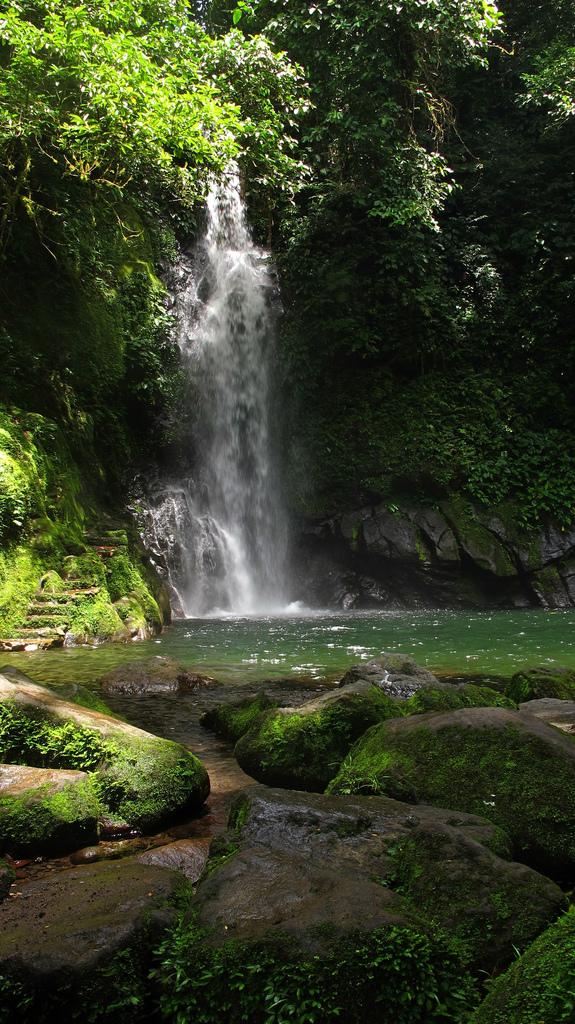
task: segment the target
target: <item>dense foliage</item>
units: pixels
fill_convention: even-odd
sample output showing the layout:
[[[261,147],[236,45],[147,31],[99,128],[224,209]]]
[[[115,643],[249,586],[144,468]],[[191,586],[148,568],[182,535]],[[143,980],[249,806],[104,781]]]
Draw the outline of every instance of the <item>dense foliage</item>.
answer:
[[[220,173],[230,159],[241,156],[245,171],[260,189],[289,195],[298,184],[303,170],[294,152],[294,112],[308,103],[299,70],[259,36],[247,40],[236,30],[211,38],[185,0],[109,0],[79,3],[50,0],[3,0],[0,6],[0,347],[3,369],[0,398],[10,419],[13,406],[45,415],[66,429],[84,482],[83,502],[125,500],[125,482],[140,459],[160,448],[167,430],[166,410],[176,401],[181,385],[161,272],[178,254],[178,243],[192,239],[211,175]]]
[[[287,313],[283,326],[287,369],[295,399],[292,409],[292,492],[300,509],[320,515],[371,499],[431,498],[462,490],[488,505],[511,499],[519,522],[532,525],[547,511],[570,523],[574,508],[573,412],[566,390],[575,354],[570,312],[573,301],[573,204],[572,169],[575,146],[573,104],[575,14],[571,3],[488,3],[373,2],[264,0],[238,6],[237,22],[246,33],[261,28],[306,69],[313,103],[300,128],[301,157],[314,169],[312,179],[278,223],[276,235]],[[222,24],[231,3],[212,4]]]

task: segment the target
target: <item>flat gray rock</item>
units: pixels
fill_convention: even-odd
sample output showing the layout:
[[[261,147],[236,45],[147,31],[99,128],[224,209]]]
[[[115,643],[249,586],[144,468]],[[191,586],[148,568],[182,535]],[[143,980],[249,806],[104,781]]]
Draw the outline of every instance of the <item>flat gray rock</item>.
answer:
[[[121,862],[104,863],[67,870],[21,887],[16,894],[0,906],[0,970],[38,980],[47,979],[60,973],[77,976],[91,970],[137,939],[149,922],[161,929],[172,920],[175,912],[167,904],[181,883],[181,876],[174,872],[125,860]]]

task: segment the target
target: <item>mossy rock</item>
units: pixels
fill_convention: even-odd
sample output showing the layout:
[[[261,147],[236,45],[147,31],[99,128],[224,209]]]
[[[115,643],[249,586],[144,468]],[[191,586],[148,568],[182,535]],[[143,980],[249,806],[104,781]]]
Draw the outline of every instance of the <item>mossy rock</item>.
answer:
[[[102,808],[91,779],[86,773],[79,771],[68,771],[13,765],[0,765],[0,849],[17,855],[60,854],[97,841],[99,816]]]
[[[277,708],[276,702],[265,693],[261,693],[235,703],[221,704],[203,714],[200,721],[202,726],[212,731],[223,738],[235,743],[247,732],[262,713]]]
[[[553,698],[561,700],[575,700],[575,670],[567,668],[542,666],[524,670],[514,675],[506,691],[507,696],[518,704],[533,700],[548,698]]]
[[[491,982],[488,996],[469,1020],[469,1024],[567,1024],[575,1019],[575,907],[562,917],[536,940],[522,957],[515,962],[506,973]]]
[[[303,705],[297,709],[285,708],[271,709],[260,714],[235,745],[235,756],[242,769],[259,781],[267,784],[321,792],[335,775],[343,759],[354,742],[372,725],[402,713],[401,702],[393,700],[371,683],[362,682],[333,691]]]
[[[19,672],[17,683],[0,674],[0,750],[5,761],[16,763],[90,771],[94,786],[105,808],[117,817],[142,830],[150,830],[180,811],[198,809],[209,794],[209,778],[200,760],[179,744],[152,735],[109,716],[58,699],[53,692],[32,682]]]
[[[476,845],[474,852],[470,850],[468,837],[415,826],[410,835],[396,843],[393,849],[394,865],[388,883],[432,921],[443,928],[458,942],[476,971],[491,971],[501,968],[515,956],[517,950],[524,950],[545,925],[566,908],[567,900],[560,888],[544,876],[524,865],[504,863],[493,852]]]
[[[156,990],[149,977],[151,965],[158,966],[153,954],[166,930],[174,923],[183,886],[181,875],[173,871],[128,860],[84,866],[57,872],[26,885],[26,899],[5,901],[0,910],[0,1024],[51,1024],[58,1019],[86,1024],[131,1024],[148,1019]]]
[[[559,876],[571,873],[575,864],[575,741],[527,713],[498,708],[470,708],[446,713],[407,717],[384,723],[371,729],[354,747],[328,789],[335,793],[381,793],[412,802],[421,802],[484,815],[507,831],[520,858]]]
[[[448,502],[443,502],[441,507],[456,536],[460,546],[468,557],[473,561],[478,568],[501,578],[518,576],[518,569],[511,551],[495,533],[480,522],[475,507],[460,495],[453,495]]]
[[[333,996],[339,995],[346,1020],[393,1021],[463,1020],[470,956],[478,970],[506,965],[514,954],[508,921],[500,927],[496,902],[502,891],[533,902],[531,920],[513,934],[523,947],[564,907],[565,899],[558,887],[525,866],[506,862],[494,850],[506,855],[509,843],[499,830],[484,819],[420,805],[416,808],[385,798],[339,797],[255,787],[237,797],[230,820],[230,829],[212,867],[200,882],[194,903],[198,927],[187,949],[181,935],[163,950],[164,961],[171,964],[164,983],[176,991],[175,978],[189,976],[190,1014],[195,1019],[213,999],[222,1020],[266,1020],[259,975],[228,1005],[220,1003],[220,985],[228,986],[234,949],[241,958],[240,978],[252,973],[247,966],[252,958],[274,977],[278,966],[265,952],[280,949],[287,974],[299,963],[318,986],[317,1021],[332,1020]],[[453,954],[459,960],[463,989],[440,1008],[432,999],[420,998],[424,977],[432,984],[417,935],[438,943],[450,964]],[[451,889],[453,899],[422,902],[423,884],[412,894],[400,885],[398,849],[406,842],[414,842],[421,856],[416,875],[424,874],[429,895],[435,883],[442,894]],[[202,996],[196,971],[190,971],[202,949],[210,964],[202,975],[211,987]],[[413,963],[404,965],[403,940],[412,955]],[[395,983],[389,972],[393,955],[397,958]],[[352,947],[361,959],[348,960]]]
[[[222,705],[203,716],[203,724],[231,740],[238,739],[235,750],[236,757],[242,769],[262,783],[322,792],[335,775],[354,742],[374,724],[388,719],[435,710],[447,710],[479,706],[515,707],[509,699],[486,687],[468,685],[418,689],[409,699],[393,698],[381,687],[363,680],[340,687],[296,708],[274,708],[266,695],[234,705]]]
[[[445,689],[423,689],[419,691],[405,702],[405,713],[409,715],[438,711],[456,710],[467,707],[497,707],[516,708],[514,702],[504,695],[488,687],[471,684],[465,684]]]

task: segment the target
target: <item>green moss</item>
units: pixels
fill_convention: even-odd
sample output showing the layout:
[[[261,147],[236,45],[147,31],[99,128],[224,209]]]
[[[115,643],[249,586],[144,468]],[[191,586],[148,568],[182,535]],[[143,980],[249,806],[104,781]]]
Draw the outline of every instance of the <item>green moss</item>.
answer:
[[[164,739],[134,740],[125,739],[119,734],[108,745],[106,763],[95,773],[99,790],[108,808],[127,822],[143,830],[150,830],[181,810],[199,808],[209,792],[209,781],[204,767],[194,755],[177,744]]]
[[[264,693],[262,693],[236,703],[222,704],[202,715],[201,723],[204,727],[211,730],[222,737],[235,743],[242,735],[248,731],[262,712],[275,708],[277,704]]]
[[[88,844],[97,840],[97,823],[101,810],[101,806],[90,778],[69,784],[55,793],[49,784],[28,791],[20,797],[5,796],[0,798],[0,844],[14,853],[51,853],[64,852],[71,848]]]
[[[532,581],[533,588],[541,597],[545,603],[552,607],[556,607],[557,598],[558,594],[562,600],[567,596],[564,584],[557,567],[553,565],[544,567],[533,574]]]
[[[540,667],[523,671],[515,674],[506,690],[507,696],[518,704],[532,700],[547,698],[553,698],[561,700],[575,700],[575,671],[570,669],[546,667]]]
[[[68,720],[52,719],[45,714],[10,702],[3,702],[0,706],[0,757],[4,762],[54,768],[71,768],[90,772],[93,785],[101,800],[112,813],[138,828],[149,829],[184,807],[200,806],[209,791],[209,780],[201,762],[183,747],[164,739],[133,737],[122,733],[121,726],[106,735]]]
[[[328,783],[336,774],[343,759],[356,739],[375,723],[403,714],[402,703],[390,698],[375,686],[366,693],[346,693],[344,689],[330,702],[316,705],[316,710],[310,711],[308,706],[300,712],[270,710],[260,715],[236,744],[235,755],[242,768],[257,779],[267,784],[314,791],[323,791]]]
[[[525,949],[558,911],[558,904],[552,904],[545,889],[546,883],[540,875],[535,874],[518,877],[501,870],[499,875],[498,888],[494,888],[496,878],[494,866],[488,854],[479,854],[474,858],[467,858],[465,871],[453,871],[453,864],[457,857],[457,840],[444,834],[418,830],[414,835],[399,841],[393,849],[393,873],[386,883],[404,897],[433,923],[444,928],[461,948],[464,958],[471,962],[475,971],[489,971],[507,965],[517,952]],[[506,837],[501,837],[503,847],[507,846]]]
[[[511,966],[508,971],[491,983],[488,996],[472,1016],[468,1024],[569,1024],[575,1017],[575,910],[574,908],[538,938],[522,957]]]
[[[475,706],[495,706],[514,707],[511,701],[486,687],[468,685],[446,690],[427,689],[419,691],[407,701],[393,700],[374,685],[365,693],[346,692],[346,688],[336,691],[325,701],[313,702],[297,711],[276,709],[265,696],[232,705],[222,705],[204,715],[203,724],[229,739],[239,739],[234,752],[243,769],[265,784],[318,791],[322,791],[337,772],[341,763],[355,741],[373,725],[384,720],[434,710],[446,710]]]
[[[39,580],[45,568],[45,564],[30,549],[23,546],[18,546],[0,551],[0,636],[7,638],[18,636],[18,630],[26,621],[28,606],[38,586]]]
[[[88,597],[72,606],[68,621],[68,628],[70,633],[76,640],[105,639],[126,638],[127,634],[122,621],[117,611],[110,602],[107,591],[103,590],[98,594]]]
[[[379,793],[410,802],[421,802],[485,816],[509,833],[520,856],[551,871],[562,872],[575,863],[575,765],[563,752],[525,730],[508,724],[501,728],[490,727],[485,722],[469,729],[448,721],[441,727],[414,720],[412,729],[396,729],[384,723],[369,730],[352,750],[327,791],[334,793]]]
[[[405,702],[405,713],[409,715],[429,712],[454,710],[465,707],[485,707],[490,706],[514,708],[517,706],[509,698],[488,687],[471,684],[467,684],[448,690],[421,689]]]
[[[158,604],[141,572],[133,553],[124,550],[106,561],[106,581],[111,600],[115,602],[128,598],[131,602],[131,608],[123,607],[127,610],[124,615],[118,606],[119,613],[123,619],[131,618],[140,623],[142,628],[149,624],[161,629],[162,621],[162,615]]]
[[[212,1024],[217,1020],[233,1024],[271,1024],[296,1020],[317,1024],[346,1020],[346,1024],[379,1024],[383,1021],[393,1021],[397,1024],[434,1024],[450,1020],[459,1022],[474,1000],[473,986],[450,942],[441,934],[430,936],[401,926],[341,937],[324,927],[320,940],[325,952],[316,956],[295,937],[277,935],[250,943],[231,942],[216,945],[207,933],[183,917],[178,926],[166,936],[158,951],[160,965],[153,974],[160,988],[160,1008],[165,1020],[193,1020],[195,1024]]]
[[[477,520],[473,507],[462,495],[455,494],[450,497],[449,502],[442,503],[442,509],[461,544],[476,564],[481,568],[494,573],[500,577],[517,576],[517,569],[508,550],[500,540]]]

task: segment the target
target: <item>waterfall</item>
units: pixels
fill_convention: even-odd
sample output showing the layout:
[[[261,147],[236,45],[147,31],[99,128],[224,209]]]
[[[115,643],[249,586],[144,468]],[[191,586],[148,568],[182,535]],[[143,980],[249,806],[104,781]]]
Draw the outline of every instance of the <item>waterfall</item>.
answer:
[[[183,362],[197,398],[193,444],[194,460],[191,479],[161,486],[148,516],[144,538],[165,568],[178,615],[195,616],[225,611],[238,614],[276,612],[286,605],[286,554],[287,532],[278,471],[277,398],[274,393],[275,337],[275,281],[269,253],[254,245],[247,223],[237,168],[233,168],[212,186],[208,197],[206,230],[197,254],[196,267],[187,274],[175,304],[177,338]]]

